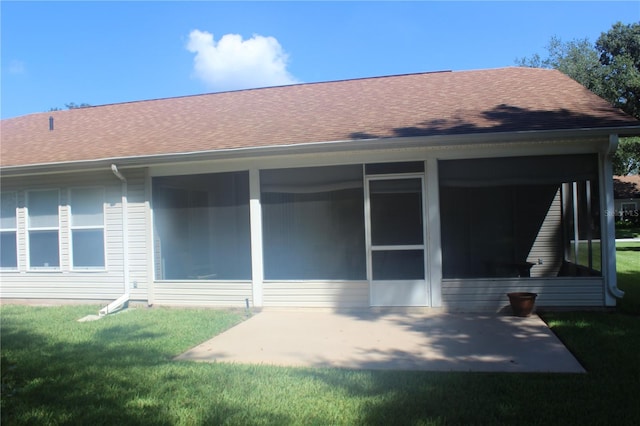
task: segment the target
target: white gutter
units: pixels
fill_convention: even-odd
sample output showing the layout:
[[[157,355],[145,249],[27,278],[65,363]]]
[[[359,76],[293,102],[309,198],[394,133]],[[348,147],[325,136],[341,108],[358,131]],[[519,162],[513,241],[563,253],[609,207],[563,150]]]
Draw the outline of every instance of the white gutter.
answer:
[[[618,135],[612,134],[609,138],[609,142],[602,154],[601,169],[601,190],[604,195],[604,211],[601,211],[601,228],[604,233],[602,252],[605,262],[603,262],[603,274],[607,291],[605,294],[605,304],[610,307],[615,305],[615,298],[622,298],[625,293],[617,287],[616,264],[615,229],[615,225],[614,202],[612,157],[616,150],[618,145]]]
[[[116,177],[122,182],[122,199],[121,203],[122,215],[122,229],[123,259],[124,293],[123,295],[99,311],[99,315],[103,316],[123,308],[125,304],[129,301],[130,295],[129,257],[128,248],[129,244],[128,239],[128,187],[126,178],[122,175],[115,164],[111,164],[111,170]]]

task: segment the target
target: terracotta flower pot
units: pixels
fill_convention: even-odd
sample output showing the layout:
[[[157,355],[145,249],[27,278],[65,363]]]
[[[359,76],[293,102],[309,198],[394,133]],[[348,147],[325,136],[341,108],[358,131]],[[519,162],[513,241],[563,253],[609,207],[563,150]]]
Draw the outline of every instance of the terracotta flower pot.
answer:
[[[527,317],[532,313],[537,295],[536,293],[524,292],[513,292],[511,293],[507,293],[514,315],[521,317]]]

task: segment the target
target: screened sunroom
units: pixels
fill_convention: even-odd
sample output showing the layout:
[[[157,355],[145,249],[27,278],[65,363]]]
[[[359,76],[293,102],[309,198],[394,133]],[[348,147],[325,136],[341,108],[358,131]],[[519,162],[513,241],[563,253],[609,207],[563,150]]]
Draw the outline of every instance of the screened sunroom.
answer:
[[[439,167],[440,181],[443,269],[443,278],[487,278],[593,276],[601,276],[600,225],[600,205],[597,154],[590,155],[519,157],[441,161]]]

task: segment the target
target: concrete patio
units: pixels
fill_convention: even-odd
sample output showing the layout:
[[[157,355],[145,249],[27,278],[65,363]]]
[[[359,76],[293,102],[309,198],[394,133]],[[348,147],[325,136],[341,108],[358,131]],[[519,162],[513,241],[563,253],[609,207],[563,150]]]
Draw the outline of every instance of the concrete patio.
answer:
[[[332,311],[324,310],[301,309],[297,310],[265,310],[221,334],[177,357],[176,360],[288,366],[363,369],[442,371],[584,373],[583,367],[537,315],[524,318],[494,314],[464,314],[444,313],[438,310],[413,312]]]

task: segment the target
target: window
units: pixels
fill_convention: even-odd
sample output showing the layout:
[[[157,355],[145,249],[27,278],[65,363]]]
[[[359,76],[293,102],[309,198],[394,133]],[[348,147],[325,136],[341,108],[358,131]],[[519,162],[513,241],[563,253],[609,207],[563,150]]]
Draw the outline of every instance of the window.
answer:
[[[361,165],[264,170],[260,173],[263,228],[264,272],[266,280],[366,280],[366,251],[365,247],[363,171]]]
[[[208,174],[164,177],[153,178],[153,194],[155,235],[156,277],[160,280],[251,280],[251,253],[249,203],[249,172]]]
[[[17,205],[15,192],[0,193],[0,268],[7,269],[17,269],[17,230],[16,209]]]
[[[104,188],[73,188],[70,192],[70,209],[71,217],[70,222],[72,257],[72,268],[79,269],[105,268],[104,218]]]
[[[622,202],[621,204],[621,208],[620,215],[621,219],[630,219],[637,218],[639,214],[636,202],[632,201],[630,202]]]
[[[601,267],[597,159],[597,155],[561,155],[557,156],[522,157],[440,161],[439,165],[443,274],[444,278],[491,278],[581,276],[598,276]]]
[[[33,269],[48,268],[59,268],[60,264],[59,247],[59,214],[58,210],[59,202],[59,194],[58,190],[38,190],[28,192],[27,196],[28,220],[28,225],[29,267]]]
[[[422,179],[412,177],[375,180],[369,180],[369,202],[372,276],[372,280],[421,280],[425,278],[422,183]]]

